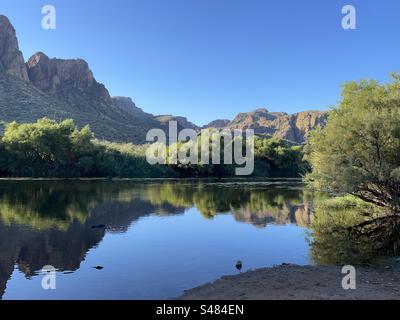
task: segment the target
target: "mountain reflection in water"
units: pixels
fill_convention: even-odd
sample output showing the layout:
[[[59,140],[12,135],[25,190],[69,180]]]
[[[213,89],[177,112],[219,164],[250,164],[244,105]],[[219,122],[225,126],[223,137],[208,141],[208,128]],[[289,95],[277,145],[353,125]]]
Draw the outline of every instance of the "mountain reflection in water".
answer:
[[[228,182],[194,181],[177,182],[173,181],[156,182],[114,181],[0,181],[0,297],[4,294],[8,281],[13,273],[15,265],[27,278],[34,277],[46,265],[52,265],[59,271],[77,271],[89,250],[99,246],[106,234],[124,234],[131,228],[135,228],[134,223],[144,217],[165,217],[183,215],[189,209],[193,208],[207,220],[223,214],[230,214],[237,222],[252,225],[256,229],[265,228],[269,224],[296,224],[300,226],[306,226],[310,223],[313,194],[305,189],[296,181],[275,180],[264,182],[252,182],[232,181]],[[91,228],[103,224],[106,228]]]

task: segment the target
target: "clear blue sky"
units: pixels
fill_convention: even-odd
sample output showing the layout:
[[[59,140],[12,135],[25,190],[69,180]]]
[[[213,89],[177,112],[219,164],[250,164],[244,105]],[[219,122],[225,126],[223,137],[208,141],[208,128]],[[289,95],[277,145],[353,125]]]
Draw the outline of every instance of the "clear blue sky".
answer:
[[[172,114],[185,116],[201,125],[216,118],[231,118],[239,112],[265,107],[272,111],[285,111],[290,113],[310,109],[325,109],[338,102],[343,81],[368,77],[387,82],[389,72],[400,70],[400,0],[273,0],[83,0],[0,0],[0,12],[8,16],[16,28],[21,48],[26,59],[36,51],[42,51],[52,57],[67,58],[82,58],[88,61],[97,80],[105,84],[112,95],[130,96],[143,110],[157,114]],[[41,28],[41,7],[51,3],[57,8],[57,30],[47,32]],[[357,30],[342,30],[341,25],[341,7],[346,4],[353,4],[357,10]]]

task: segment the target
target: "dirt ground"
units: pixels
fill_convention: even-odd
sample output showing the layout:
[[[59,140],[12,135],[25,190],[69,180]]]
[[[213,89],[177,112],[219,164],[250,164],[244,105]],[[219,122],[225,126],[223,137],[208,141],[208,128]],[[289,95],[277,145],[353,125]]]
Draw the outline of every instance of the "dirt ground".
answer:
[[[398,260],[395,264],[377,268],[368,267],[356,268],[356,290],[344,290],[341,283],[345,274],[341,274],[342,268],[335,266],[312,266],[282,265],[271,268],[250,271],[234,276],[225,276],[213,283],[207,284],[187,291],[180,299],[189,300],[245,300],[249,299],[256,300],[321,300],[332,299],[347,300],[362,299],[395,300],[400,299],[400,264]]]

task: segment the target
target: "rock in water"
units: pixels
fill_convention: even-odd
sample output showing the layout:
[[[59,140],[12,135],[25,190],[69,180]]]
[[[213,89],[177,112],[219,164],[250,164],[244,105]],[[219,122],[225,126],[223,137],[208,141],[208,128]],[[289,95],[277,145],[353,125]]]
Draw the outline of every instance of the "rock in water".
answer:
[[[97,266],[93,267],[94,269],[101,270],[105,267],[102,266]]]
[[[106,226],[103,224],[98,224],[100,225],[95,225],[90,228],[94,229],[104,229]]]

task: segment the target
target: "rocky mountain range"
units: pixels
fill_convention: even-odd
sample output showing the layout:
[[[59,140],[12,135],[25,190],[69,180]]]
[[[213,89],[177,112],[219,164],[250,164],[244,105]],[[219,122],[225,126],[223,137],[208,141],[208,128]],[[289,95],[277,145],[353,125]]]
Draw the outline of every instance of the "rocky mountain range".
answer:
[[[323,127],[326,123],[327,119],[327,113],[319,111],[306,111],[293,114],[289,114],[282,112],[269,112],[265,107],[251,112],[238,114],[232,121],[222,120],[216,120],[210,123],[207,127],[225,128],[232,129],[254,129],[255,134],[261,135],[278,137],[287,140],[298,143],[304,143],[309,132],[319,126]]]
[[[153,128],[167,129],[169,121],[173,120],[178,122],[178,129],[189,128],[199,131],[201,128],[184,118],[171,115],[161,115],[157,116],[147,113],[135,105],[131,98],[125,97],[111,97],[107,88],[96,80],[87,62],[81,59],[61,59],[51,58],[41,52],[36,53],[25,62],[19,47],[15,29],[6,16],[0,15],[0,119],[3,123],[12,121],[25,122],[31,122],[43,117],[59,120],[72,118],[78,126],[90,125],[96,137],[100,139],[123,142],[144,143],[147,131]],[[309,131],[320,125],[324,125],[326,121],[326,112],[312,111],[301,112],[293,115],[269,112],[265,109],[258,109],[252,112],[238,114],[234,120],[215,120],[205,127],[240,129],[252,128],[258,134],[280,137],[298,143],[304,142]]]

